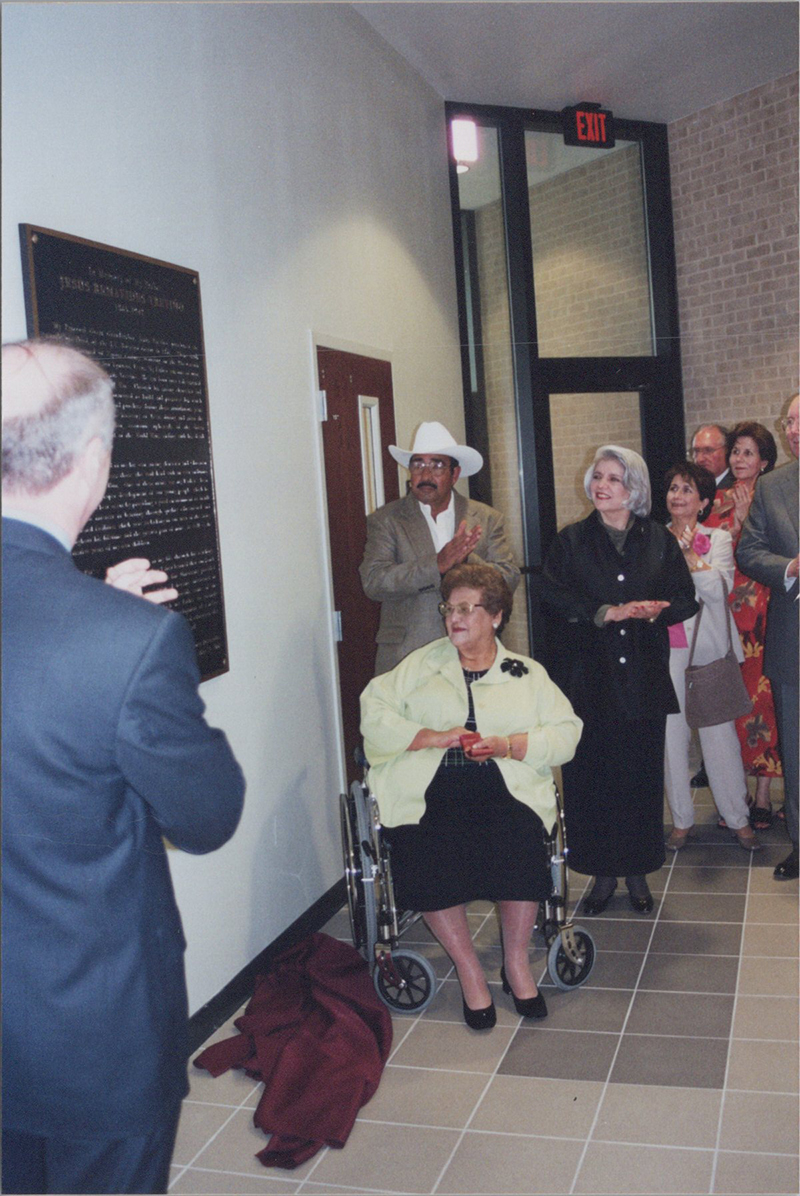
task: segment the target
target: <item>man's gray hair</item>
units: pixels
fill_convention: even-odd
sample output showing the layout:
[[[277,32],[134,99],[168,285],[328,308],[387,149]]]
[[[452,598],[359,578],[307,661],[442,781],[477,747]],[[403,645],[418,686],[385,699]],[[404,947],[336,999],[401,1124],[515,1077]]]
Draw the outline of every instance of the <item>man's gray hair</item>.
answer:
[[[724,440],[727,440],[728,433],[728,429],[724,426],[717,423],[703,423],[697,427],[691,438],[691,445],[699,432],[707,428],[713,428],[719,431]]]
[[[593,461],[584,477],[584,488],[587,496],[591,499],[590,484],[593,472],[598,462],[607,459],[617,460],[623,472],[623,486],[631,493],[626,505],[635,515],[643,517],[649,514],[651,507],[651,489],[648,468],[642,457],[631,449],[611,444],[602,446],[596,452]]]
[[[46,493],[67,476],[92,438],[97,436],[108,451],[112,448],[115,419],[112,380],[103,368],[88,356],[64,342],[42,338],[23,341],[2,348],[19,348],[29,355],[28,367],[38,368],[42,376],[43,388],[51,394],[32,414],[11,416],[3,420],[2,480],[3,490],[34,495]]]

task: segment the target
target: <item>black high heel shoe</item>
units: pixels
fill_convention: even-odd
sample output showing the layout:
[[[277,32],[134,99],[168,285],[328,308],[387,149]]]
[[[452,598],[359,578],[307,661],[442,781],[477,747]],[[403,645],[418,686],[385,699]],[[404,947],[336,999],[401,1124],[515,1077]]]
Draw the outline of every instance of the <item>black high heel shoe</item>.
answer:
[[[502,966],[500,973],[501,980],[504,993],[511,995],[516,1012],[522,1017],[540,1019],[546,1017],[548,1012],[545,1000],[540,992],[534,997],[523,999],[518,998],[514,993],[506,977],[504,966]]]
[[[583,898],[582,911],[589,916],[595,916],[603,912],[608,905],[617,888],[617,878],[597,877],[589,895]]]
[[[464,1020],[468,1027],[475,1030],[488,1030],[492,1028],[496,1025],[496,1008],[493,1001],[489,1006],[479,1009],[471,1009],[462,998],[463,1016]]]
[[[626,883],[629,893],[629,901],[632,908],[637,913],[646,914],[651,912],[654,907],[654,901],[644,876],[637,876],[626,877]]]

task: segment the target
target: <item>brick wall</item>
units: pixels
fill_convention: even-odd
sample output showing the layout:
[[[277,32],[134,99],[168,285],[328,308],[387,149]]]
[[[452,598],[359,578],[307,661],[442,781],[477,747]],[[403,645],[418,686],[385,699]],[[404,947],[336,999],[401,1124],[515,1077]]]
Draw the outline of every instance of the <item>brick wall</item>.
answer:
[[[775,433],[785,460],[786,448],[775,418],[786,409],[786,401],[798,388],[798,76],[795,72],[673,123],[668,128],[675,236],[686,422],[688,435],[703,421],[731,424],[743,418],[757,418]]]
[[[639,149],[638,144],[618,149],[529,189],[539,353],[542,357],[606,356],[635,356],[652,354],[649,283]]]
[[[553,436],[553,462],[555,483],[557,525],[559,529],[589,514],[593,507],[585,494],[583,479],[598,447],[603,444],[612,443],[642,452],[638,392],[595,394],[559,394],[551,396],[550,405]]]
[[[493,505],[503,512],[511,545],[518,563],[525,561],[519,472],[509,308],[507,290],[505,245],[500,204],[496,202],[476,211],[476,231],[489,449],[491,457]],[[512,651],[529,654],[525,582],[523,578],[517,591],[513,616],[503,634],[504,644]]]

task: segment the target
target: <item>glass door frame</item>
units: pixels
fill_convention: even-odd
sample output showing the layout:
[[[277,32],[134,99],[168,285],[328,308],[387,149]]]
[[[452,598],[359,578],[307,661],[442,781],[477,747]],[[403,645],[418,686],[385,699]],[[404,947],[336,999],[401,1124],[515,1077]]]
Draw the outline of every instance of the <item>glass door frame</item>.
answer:
[[[525,571],[529,576],[529,631],[533,647],[539,638],[535,578],[557,529],[549,398],[551,394],[639,391],[643,454],[653,480],[653,516],[664,519],[666,513],[657,481],[674,462],[685,457],[686,449],[675,258],[667,133],[666,125],[615,118],[617,140],[639,142],[651,297],[652,356],[543,358],[538,355],[538,345],[525,142],[526,131],[562,134],[561,112],[445,102],[448,147],[450,122],[460,116],[497,129],[507,271],[524,540],[526,553]],[[480,413],[471,411],[468,309],[456,160],[449,154],[450,182],[467,436],[481,437]],[[475,497],[491,500],[485,493]]]

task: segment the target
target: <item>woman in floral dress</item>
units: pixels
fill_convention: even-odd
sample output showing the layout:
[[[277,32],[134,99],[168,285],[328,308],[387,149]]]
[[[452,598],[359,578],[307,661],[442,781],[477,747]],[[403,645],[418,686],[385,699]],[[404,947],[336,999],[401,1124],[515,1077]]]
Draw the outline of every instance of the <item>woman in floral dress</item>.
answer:
[[[739,718],[736,723],[745,771],[757,778],[755,802],[751,810],[750,821],[754,829],[768,829],[772,820],[770,786],[772,777],[782,775],[775,714],[770,683],[763,673],[763,659],[769,589],[743,574],[737,565],[734,578],[734,587],[729,599],[744,651],[743,677],[753,704],[752,712]],[[736,480],[732,487],[718,491],[706,525],[728,529],[736,546],[750,506],[758,477],[774,468],[777,456],[776,441],[766,427],[754,421],[743,421],[735,425],[728,434],[727,445],[729,467]]]

